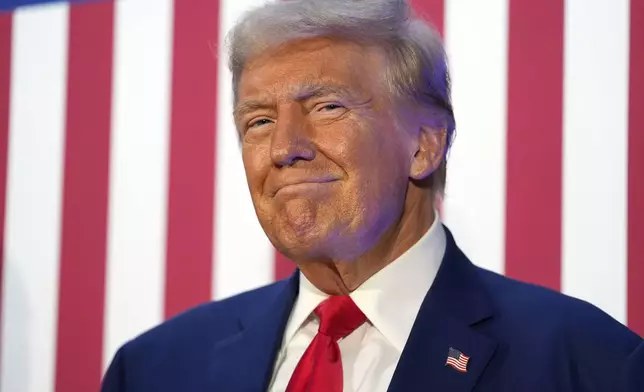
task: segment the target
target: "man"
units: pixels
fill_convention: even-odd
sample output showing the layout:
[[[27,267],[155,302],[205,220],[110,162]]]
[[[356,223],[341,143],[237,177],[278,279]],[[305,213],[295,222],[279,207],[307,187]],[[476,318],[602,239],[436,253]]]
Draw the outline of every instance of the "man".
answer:
[[[455,128],[444,52],[438,34],[411,14],[405,0],[297,0],[276,2],[252,11],[234,28],[229,40],[235,104],[234,115],[250,192],[259,221],[272,243],[297,264],[298,271],[289,279],[221,301],[203,305],[169,321],[126,344],[118,352],[105,377],[103,391],[417,391],[607,391],[617,387],[636,366],[634,353],[642,339],[591,305],[536,286],[520,283],[474,266],[458,248],[450,232],[440,223],[434,201],[445,185],[445,161]]]

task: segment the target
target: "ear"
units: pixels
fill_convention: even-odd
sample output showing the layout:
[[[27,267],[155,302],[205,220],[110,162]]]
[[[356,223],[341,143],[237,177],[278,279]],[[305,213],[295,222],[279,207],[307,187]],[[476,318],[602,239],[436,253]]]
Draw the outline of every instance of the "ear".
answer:
[[[412,158],[410,170],[410,177],[415,180],[422,180],[428,177],[439,167],[444,158],[447,139],[447,130],[444,128],[436,128],[428,126],[421,126],[417,135],[418,139],[416,144],[417,149]]]

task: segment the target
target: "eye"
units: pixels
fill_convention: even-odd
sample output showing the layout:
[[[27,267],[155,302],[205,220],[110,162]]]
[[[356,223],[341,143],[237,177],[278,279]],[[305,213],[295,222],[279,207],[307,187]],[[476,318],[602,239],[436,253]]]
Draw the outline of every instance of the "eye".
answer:
[[[248,126],[249,130],[251,128],[256,128],[263,125],[268,124],[272,122],[271,120],[266,118],[262,118],[254,121],[251,121]]]
[[[340,104],[336,103],[328,103],[330,104],[326,104],[320,107],[318,111],[330,111],[342,108],[344,107]]]

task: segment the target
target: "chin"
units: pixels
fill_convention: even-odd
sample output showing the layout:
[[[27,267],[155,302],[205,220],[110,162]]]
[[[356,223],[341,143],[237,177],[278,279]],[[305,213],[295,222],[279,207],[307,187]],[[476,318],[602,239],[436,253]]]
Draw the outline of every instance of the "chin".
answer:
[[[269,209],[264,210],[265,214],[260,217],[260,221],[273,246],[290,259],[295,260],[302,260],[326,257],[343,242],[339,233],[346,232],[343,228],[347,224],[337,213],[339,208],[331,203],[326,203],[323,208],[321,203],[308,199],[297,198]]]
[[[320,241],[319,239],[309,235],[299,236],[294,235],[291,231],[290,233],[280,233],[275,240],[271,241],[275,247],[279,251],[290,259],[295,260],[310,258],[320,250]]]
[[[334,236],[325,230],[321,230],[316,226],[316,230],[300,231],[296,231],[289,227],[283,227],[272,235],[270,239],[274,246],[283,254],[290,259],[296,261],[331,257],[330,250],[334,249]]]

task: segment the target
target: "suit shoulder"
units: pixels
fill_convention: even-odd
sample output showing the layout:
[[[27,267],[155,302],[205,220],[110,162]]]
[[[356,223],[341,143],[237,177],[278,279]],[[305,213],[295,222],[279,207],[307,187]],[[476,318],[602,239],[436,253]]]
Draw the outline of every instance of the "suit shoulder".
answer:
[[[241,331],[241,320],[255,315],[264,310],[279,294],[286,285],[285,280],[221,300],[207,303],[195,307],[176,316],[145,332],[122,346],[114,357],[104,378],[103,390],[124,390],[126,384],[128,390],[195,390],[177,386],[191,380],[197,380],[194,374],[205,374],[214,348],[217,344],[233,337]]]
[[[478,272],[499,312],[509,319],[522,321],[523,327],[543,333],[561,334],[566,339],[582,351],[594,348],[617,354],[619,352],[626,357],[641,341],[640,337],[598,307],[586,301],[566,295],[554,290],[536,285],[522,282],[477,267]]]
[[[133,350],[145,350],[149,347],[159,347],[159,345],[184,345],[191,341],[207,342],[220,340],[239,331],[240,326],[239,320],[256,314],[266,307],[269,302],[273,300],[285,285],[287,281],[280,281],[262,287],[241,293],[222,300],[214,301],[198,305],[171,318],[138,336],[127,343],[129,353]]]

